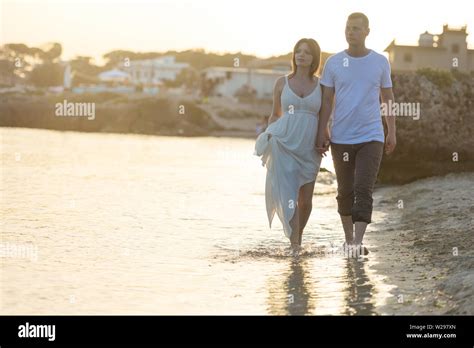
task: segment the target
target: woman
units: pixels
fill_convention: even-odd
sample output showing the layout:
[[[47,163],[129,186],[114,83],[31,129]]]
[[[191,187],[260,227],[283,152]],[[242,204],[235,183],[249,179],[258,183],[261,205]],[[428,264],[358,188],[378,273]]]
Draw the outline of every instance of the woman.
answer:
[[[273,94],[273,108],[266,131],[257,138],[255,155],[262,155],[262,165],[266,165],[267,171],[265,192],[267,213],[270,229],[275,212],[281,220],[285,234],[290,239],[292,251],[298,251],[301,245],[303,230],[311,213],[313,192],[322,157],[315,147],[321,101],[321,89],[317,73],[320,63],[321,52],[318,44],[314,39],[304,38],[297,42],[294,48],[292,58],[292,72],[279,78],[275,84]]]

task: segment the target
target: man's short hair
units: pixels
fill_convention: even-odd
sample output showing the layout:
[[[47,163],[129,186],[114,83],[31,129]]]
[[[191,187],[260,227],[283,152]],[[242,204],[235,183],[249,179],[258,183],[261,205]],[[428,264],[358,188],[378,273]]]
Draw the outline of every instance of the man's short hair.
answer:
[[[369,28],[369,22],[368,17],[364,14],[360,12],[353,12],[355,13],[351,13],[348,17],[348,21],[350,19],[354,19],[361,18],[363,22],[363,24],[367,27],[365,28]]]

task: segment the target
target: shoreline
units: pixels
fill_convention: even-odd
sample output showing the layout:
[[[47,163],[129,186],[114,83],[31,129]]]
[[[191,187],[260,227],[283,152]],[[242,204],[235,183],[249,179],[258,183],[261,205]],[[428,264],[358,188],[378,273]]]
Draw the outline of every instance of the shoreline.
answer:
[[[73,130],[67,129],[63,130],[59,129],[35,127],[11,126],[0,126],[0,128],[12,128],[16,129],[37,130],[53,131],[62,132],[72,132],[90,134],[88,133],[103,134],[112,134],[133,135],[156,136],[161,136],[180,137],[184,138],[201,137],[227,137],[231,138],[252,139],[256,140],[257,136],[254,132],[243,130],[218,130],[203,134],[199,133],[193,134],[184,134],[179,132],[179,130],[173,131],[168,130],[164,130],[160,132],[152,133],[126,132],[112,131],[95,131]]]
[[[474,173],[458,173],[418,180],[408,184],[377,188],[374,194],[374,211],[385,216],[375,220],[368,228],[365,239],[378,262],[373,268],[380,274],[386,277],[387,283],[396,286],[390,292],[394,295],[381,309],[382,313],[400,315],[474,315],[474,252],[472,248],[474,241],[474,210],[472,199],[465,188],[474,186]]]

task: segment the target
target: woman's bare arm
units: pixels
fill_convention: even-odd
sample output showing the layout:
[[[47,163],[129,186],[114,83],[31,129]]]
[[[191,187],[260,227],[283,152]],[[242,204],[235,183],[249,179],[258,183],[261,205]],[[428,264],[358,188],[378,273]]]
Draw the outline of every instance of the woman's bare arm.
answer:
[[[270,124],[278,119],[282,115],[281,102],[281,95],[284,84],[284,77],[281,77],[276,80],[273,91],[273,104],[271,116],[269,117],[268,124]]]
[[[333,108],[335,91],[335,87],[330,87],[322,86],[322,103],[320,111],[319,118],[318,129],[316,139],[316,148],[319,153],[322,154],[328,150],[326,145],[329,140],[329,133],[328,124],[331,113]]]

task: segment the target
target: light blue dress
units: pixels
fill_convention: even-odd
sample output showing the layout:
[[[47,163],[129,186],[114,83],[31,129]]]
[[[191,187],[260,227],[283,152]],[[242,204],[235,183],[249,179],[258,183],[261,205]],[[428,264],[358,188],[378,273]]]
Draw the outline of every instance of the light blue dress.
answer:
[[[271,123],[264,132],[259,135],[256,141],[254,155],[261,156],[262,166],[266,166],[267,170],[265,190],[266,209],[270,229],[275,212],[282,223],[285,235],[290,238],[292,233],[292,229],[289,223],[293,217],[297,205],[299,188],[309,182],[315,181],[321,164],[322,156],[316,151],[315,146],[321,102],[321,88],[319,83],[311,93],[305,97],[301,98],[292,91],[288,83],[288,75],[286,75],[284,87],[281,94],[282,116],[276,121]]]

